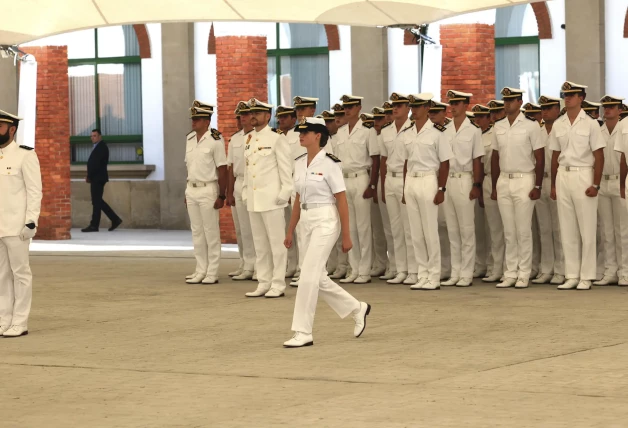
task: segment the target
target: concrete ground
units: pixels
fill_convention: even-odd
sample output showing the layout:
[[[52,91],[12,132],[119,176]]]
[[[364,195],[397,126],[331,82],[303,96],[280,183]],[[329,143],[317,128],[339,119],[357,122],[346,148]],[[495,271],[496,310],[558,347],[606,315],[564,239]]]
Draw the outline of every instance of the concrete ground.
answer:
[[[373,306],[364,335],[356,340],[352,335],[352,319],[341,320],[321,301],[317,313],[313,348],[283,349],[281,344],[291,336],[290,327],[296,289],[288,288],[286,299],[245,299],[244,293],[256,287],[252,282],[234,283],[225,274],[238,263],[232,258],[222,260],[220,283],[212,286],[186,285],[182,278],[194,269],[194,262],[185,246],[185,232],[127,232],[114,234],[85,237],[65,243],[34,243],[32,262],[35,290],[29,337],[0,340],[1,427],[529,427],[628,427],[628,288],[598,287],[588,292],[558,291],[552,286],[533,286],[526,290],[502,290],[477,282],[470,289],[446,288],[432,292],[411,292],[408,287],[383,284],[348,285],[347,290]],[[71,247],[80,244],[93,250],[58,249],[61,244]],[[163,250],[128,250],[143,245]],[[225,256],[233,258],[233,248],[226,246]],[[117,250],[100,250],[111,243]]]

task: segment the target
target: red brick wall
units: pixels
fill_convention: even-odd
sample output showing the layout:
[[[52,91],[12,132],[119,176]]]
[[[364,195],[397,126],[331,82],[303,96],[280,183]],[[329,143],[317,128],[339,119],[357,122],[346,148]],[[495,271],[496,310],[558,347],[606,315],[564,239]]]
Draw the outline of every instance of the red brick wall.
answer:
[[[248,37],[228,36],[216,38],[216,64],[218,119],[218,128],[224,135],[226,145],[232,135],[237,131],[236,122],[233,113],[239,101],[254,97],[262,101],[266,101],[268,96],[267,81],[267,43],[265,37]],[[220,217],[221,236],[223,243],[236,243],[236,237],[230,209],[222,209]]]
[[[42,207],[38,227],[37,239],[55,240],[70,239],[71,215],[70,166],[69,93],[67,47],[63,46],[24,47],[23,50],[35,56],[38,63],[35,148],[41,167],[43,190]]]
[[[450,25],[441,25],[440,31],[442,49],[441,99],[446,102],[446,94],[449,89],[472,93],[471,106],[475,104],[485,104],[495,97],[495,61],[494,26],[483,24],[454,24]]]

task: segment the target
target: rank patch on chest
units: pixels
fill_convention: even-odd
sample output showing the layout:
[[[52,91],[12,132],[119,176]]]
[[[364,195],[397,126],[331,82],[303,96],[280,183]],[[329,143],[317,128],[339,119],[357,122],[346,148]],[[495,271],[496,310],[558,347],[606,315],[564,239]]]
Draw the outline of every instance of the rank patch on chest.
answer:
[[[259,152],[260,151],[265,149],[270,150],[273,148],[271,147],[258,147]]]
[[[314,175],[323,176],[324,174],[320,172],[310,172],[311,175]]]

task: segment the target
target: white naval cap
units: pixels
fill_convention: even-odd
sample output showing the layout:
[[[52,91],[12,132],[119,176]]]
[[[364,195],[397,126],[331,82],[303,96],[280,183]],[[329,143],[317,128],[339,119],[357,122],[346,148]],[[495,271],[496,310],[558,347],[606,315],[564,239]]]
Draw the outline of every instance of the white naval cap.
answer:
[[[316,102],[319,101],[319,98],[310,97],[296,96],[293,99],[294,106],[295,108],[299,107],[316,106]]]
[[[325,120],[326,121],[331,121],[335,119],[335,112],[332,110],[324,110],[321,114],[317,116]]]
[[[213,113],[215,109],[215,106],[211,104],[206,103],[195,99],[192,106],[198,108],[209,111]]]
[[[542,108],[546,106],[551,106],[556,105],[560,106],[561,102],[561,100],[562,99],[543,95],[539,98],[539,103],[541,107]]]
[[[583,85],[574,83],[569,81],[565,81],[567,82],[564,82],[561,88],[561,92],[562,94],[569,93],[584,93],[588,87],[588,86]]]
[[[491,111],[494,111],[504,109],[504,102],[501,100],[491,100],[490,102],[489,100],[488,106]]]
[[[599,111],[599,109],[602,105],[603,104],[591,101],[583,100],[581,106],[584,111]]]
[[[296,127],[296,132],[309,132],[311,131],[323,134],[328,136],[329,132],[325,124],[325,120],[321,118],[311,117],[301,119]]]
[[[430,112],[445,111],[449,105],[449,104],[444,103],[432,100],[430,102]]]
[[[489,115],[490,113],[490,107],[479,104],[477,104],[473,106],[471,110],[474,114],[474,116],[485,115]]]
[[[408,98],[409,98],[410,106],[413,107],[417,107],[429,104],[433,97],[433,93],[421,93],[417,94],[410,94]]]
[[[211,119],[212,114],[213,112],[209,110],[201,108],[195,107],[191,107],[190,110],[190,118],[193,119]]]
[[[605,95],[600,101],[602,106],[606,107],[607,106],[617,105],[621,105],[624,99],[626,98],[608,95]]]
[[[449,90],[447,93],[447,97],[450,104],[453,101],[465,101],[469,102],[470,98],[474,95],[471,93],[467,93],[459,91],[453,90]]]
[[[23,119],[17,116],[4,111],[0,110],[0,122],[7,123],[18,126],[16,125]]]
[[[393,105],[398,104],[409,103],[409,100],[408,95],[401,93],[397,92],[393,92],[390,97],[391,104]]]
[[[364,122],[373,122],[374,120],[374,115],[373,115],[369,113],[363,113],[360,115],[360,119]]]
[[[522,96],[526,91],[521,89],[508,87],[504,87],[500,93],[501,93],[503,99],[508,99],[522,97]]]
[[[342,101],[343,105],[361,105],[361,101],[365,98],[364,97],[352,95],[345,94],[339,99]]]
[[[272,112],[273,106],[272,104],[265,103],[255,98],[251,98],[248,102],[248,106],[251,111],[259,111]]]
[[[296,114],[295,112],[295,108],[291,106],[279,105],[276,109],[275,116],[278,117],[282,115],[292,114]]]
[[[540,105],[528,102],[523,107],[523,111],[526,113],[540,113],[541,111],[541,107]]]

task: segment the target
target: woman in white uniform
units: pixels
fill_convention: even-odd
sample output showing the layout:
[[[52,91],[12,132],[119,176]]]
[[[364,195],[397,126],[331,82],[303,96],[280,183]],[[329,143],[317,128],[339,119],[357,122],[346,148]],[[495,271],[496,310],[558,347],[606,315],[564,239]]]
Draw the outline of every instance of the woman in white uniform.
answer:
[[[366,327],[366,317],[370,311],[370,305],[357,300],[328,277],[325,265],[342,229],[342,251],[347,254],[352,248],[349,225],[349,212],[341,166],[339,159],[323,150],[330,136],[322,118],[304,118],[296,128],[300,133],[300,144],[308,151],[296,159],[294,176],[296,195],[289,227],[284,244],[289,249],[293,244],[293,234],[299,220],[304,234],[303,242],[305,251],[296,299],[292,327],[294,335],[291,339],[284,343],[284,347],[293,348],[313,345],[312,329],[319,291],[322,297],[342,319],[351,314],[355,322],[354,337],[360,337]]]

